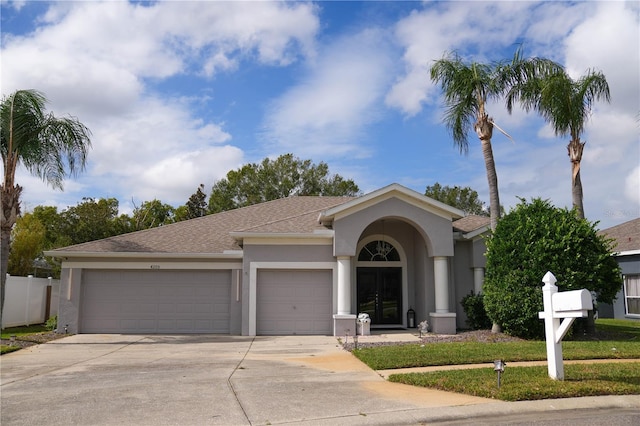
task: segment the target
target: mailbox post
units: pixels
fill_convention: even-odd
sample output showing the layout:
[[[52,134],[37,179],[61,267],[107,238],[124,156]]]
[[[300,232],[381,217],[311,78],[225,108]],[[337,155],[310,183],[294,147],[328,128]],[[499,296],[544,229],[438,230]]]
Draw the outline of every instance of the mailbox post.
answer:
[[[564,380],[564,374],[562,350],[561,342],[576,318],[581,317],[587,317],[588,311],[593,309],[592,301],[590,292],[585,289],[559,293],[556,284],[557,280],[551,272],[547,272],[543,278],[543,299],[544,311],[539,313],[539,318],[545,320],[545,331],[548,371],[550,378],[558,380]]]

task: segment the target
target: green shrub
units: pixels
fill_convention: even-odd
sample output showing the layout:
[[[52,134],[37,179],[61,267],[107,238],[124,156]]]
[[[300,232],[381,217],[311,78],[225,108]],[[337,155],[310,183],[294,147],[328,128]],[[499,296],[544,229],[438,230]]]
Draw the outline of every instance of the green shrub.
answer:
[[[52,317],[51,317],[46,321],[45,326],[47,330],[52,331],[56,330],[57,328],[57,315]]]
[[[467,317],[467,324],[472,330],[487,329],[491,328],[492,323],[487,314],[484,305],[482,293],[476,294],[472,291],[462,299],[461,304]]]
[[[485,308],[489,317],[503,328],[506,333],[525,338],[543,338],[543,323],[538,317],[538,312],[543,310],[541,280],[547,271],[551,271],[555,276],[560,291],[586,289],[594,293],[599,302],[611,303],[622,286],[620,270],[615,260],[611,255],[611,241],[597,234],[594,224],[577,217],[573,210],[555,208],[547,201],[535,198],[530,204],[523,200],[498,222],[496,229],[486,242],[487,248],[486,275],[483,290]]]

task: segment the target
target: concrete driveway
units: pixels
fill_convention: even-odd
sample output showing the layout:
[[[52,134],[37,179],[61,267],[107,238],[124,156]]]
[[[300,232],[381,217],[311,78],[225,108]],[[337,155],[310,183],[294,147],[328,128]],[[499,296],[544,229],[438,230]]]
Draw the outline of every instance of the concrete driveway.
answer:
[[[198,425],[213,424],[236,425],[260,425],[290,423],[336,424],[417,423],[419,411],[427,407],[487,403],[485,399],[415,388],[387,382],[339,346],[335,338],[327,336],[251,337],[205,335],[197,336],[76,335],[2,356],[1,361],[1,425],[152,425]]]
[[[604,407],[640,408],[637,395],[565,399],[509,403],[387,382],[339,346],[335,338],[326,336],[250,337],[205,335],[185,336],[77,335],[1,356],[0,422],[3,426],[12,425],[246,425],[305,424],[311,425],[410,424],[445,422],[483,416],[498,416],[526,412],[543,412]]]

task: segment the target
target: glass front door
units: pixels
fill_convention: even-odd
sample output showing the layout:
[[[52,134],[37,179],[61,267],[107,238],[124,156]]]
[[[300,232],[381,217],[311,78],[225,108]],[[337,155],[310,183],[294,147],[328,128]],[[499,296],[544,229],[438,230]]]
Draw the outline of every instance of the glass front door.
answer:
[[[402,267],[357,267],[357,303],[358,309],[357,313],[368,313],[371,319],[371,325],[395,325],[402,324]]]

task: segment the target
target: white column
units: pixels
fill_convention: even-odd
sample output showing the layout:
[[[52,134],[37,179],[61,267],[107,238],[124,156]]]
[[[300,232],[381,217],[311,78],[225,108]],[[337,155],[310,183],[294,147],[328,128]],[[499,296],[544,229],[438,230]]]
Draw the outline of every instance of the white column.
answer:
[[[351,314],[351,257],[347,256],[339,256],[337,259],[337,273],[338,277],[337,294],[337,310],[338,315]]]
[[[475,267],[474,270],[474,292],[476,295],[481,293],[482,291],[484,280],[484,268],[480,267]]]
[[[435,303],[436,313],[449,313],[448,274],[448,258],[443,256],[437,256],[433,258],[434,266],[435,297]]]

